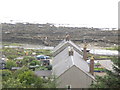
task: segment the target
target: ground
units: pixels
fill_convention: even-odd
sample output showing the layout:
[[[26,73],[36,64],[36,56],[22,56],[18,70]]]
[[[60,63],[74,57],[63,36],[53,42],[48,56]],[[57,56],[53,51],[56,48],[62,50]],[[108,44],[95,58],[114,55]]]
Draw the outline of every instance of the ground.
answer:
[[[36,44],[41,45],[54,46],[58,45],[58,43],[64,39],[65,39],[65,36],[67,33],[70,34],[71,39],[74,43],[79,44],[84,43],[82,42],[87,42],[92,44],[96,46],[110,46],[115,45],[119,43],[118,40],[118,31],[116,30],[110,30],[103,31],[105,30],[100,30],[99,28],[95,28],[81,27],[55,27],[53,24],[51,27],[51,24],[25,24],[21,23],[15,24],[11,24],[3,23],[2,26],[2,41],[5,42],[19,43]],[[43,27],[38,27],[41,26]]]

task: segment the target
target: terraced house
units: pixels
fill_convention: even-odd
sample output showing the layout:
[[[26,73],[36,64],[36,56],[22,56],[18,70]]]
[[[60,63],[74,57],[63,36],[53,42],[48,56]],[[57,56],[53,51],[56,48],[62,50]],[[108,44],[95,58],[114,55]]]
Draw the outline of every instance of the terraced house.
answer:
[[[53,55],[54,56],[53,61],[53,74],[55,74],[56,75],[58,79],[57,78],[58,84],[58,88],[89,88],[92,82],[95,80],[93,74],[92,76],[91,69],[93,72],[93,68],[92,67],[90,68],[91,64],[90,67],[87,62],[84,60],[83,55],[84,57],[83,53],[84,54],[80,48],[71,41],[69,39],[68,41],[64,40],[65,41],[62,41],[59,45],[54,48]]]

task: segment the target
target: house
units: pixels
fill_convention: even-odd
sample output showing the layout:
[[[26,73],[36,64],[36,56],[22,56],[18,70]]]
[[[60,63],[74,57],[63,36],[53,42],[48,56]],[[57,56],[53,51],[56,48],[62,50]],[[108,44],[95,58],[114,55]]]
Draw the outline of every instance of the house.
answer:
[[[83,55],[81,49],[71,41],[63,41],[57,46],[56,46],[53,52],[54,52],[53,65],[53,72],[51,73],[55,74],[58,79],[57,78],[58,84],[58,88],[89,88],[93,81],[95,80],[93,75],[90,72],[90,68],[87,62],[83,59]]]
[[[83,53],[82,49],[75,44],[71,41],[66,41],[64,40],[54,48],[53,52],[53,56],[56,56],[57,55],[63,50],[67,47],[70,46],[74,48],[78,53],[82,55]]]
[[[38,71],[35,71],[35,75],[39,76],[40,77],[46,78],[51,76],[52,75],[52,71],[48,70],[42,70]]]

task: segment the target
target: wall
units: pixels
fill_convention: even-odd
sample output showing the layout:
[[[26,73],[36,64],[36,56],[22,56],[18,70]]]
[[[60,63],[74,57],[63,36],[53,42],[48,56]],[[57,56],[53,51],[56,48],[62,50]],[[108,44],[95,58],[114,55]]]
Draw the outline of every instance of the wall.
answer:
[[[60,76],[58,80],[59,84],[59,86],[57,87],[61,88],[65,88],[67,84],[68,85],[71,85],[71,88],[89,88],[91,84],[92,80],[92,78],[91,78],[80,70],[75,66],[72,67],[67,71]]]

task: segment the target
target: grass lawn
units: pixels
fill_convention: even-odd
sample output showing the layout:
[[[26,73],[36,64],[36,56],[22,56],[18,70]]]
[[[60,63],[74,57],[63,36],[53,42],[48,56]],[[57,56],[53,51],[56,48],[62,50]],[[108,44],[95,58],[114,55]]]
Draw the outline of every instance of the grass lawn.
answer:
[[[108,50],[120,50],[120,46],[116,46],[114,47],[110,47],[104,49]]]
[[[105,69],[103,68],[94,68],[94,71],[105,71]]]
[[[6,46],[20,46],[22,44],[18,43],[14,43],[5,42],[1,43]]]

